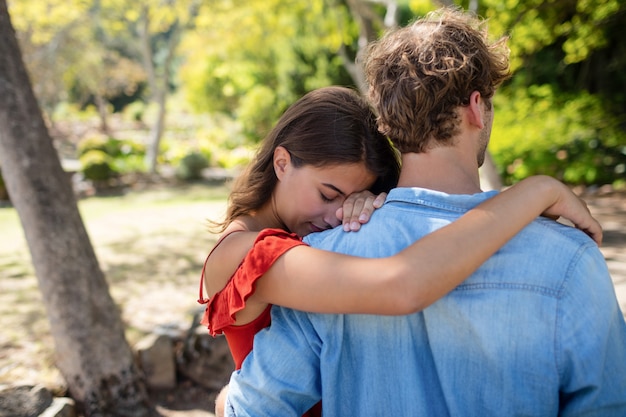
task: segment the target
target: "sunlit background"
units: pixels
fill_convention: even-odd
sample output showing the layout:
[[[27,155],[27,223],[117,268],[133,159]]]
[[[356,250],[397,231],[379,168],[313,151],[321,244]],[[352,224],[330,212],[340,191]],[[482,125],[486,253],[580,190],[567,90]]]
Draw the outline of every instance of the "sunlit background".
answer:
[[[555,1],[525,0],[415,1],[317,0],[159,0],[9,0],[9,10],[37,98],[65,169],[71,173],[75,189],[81,199],[80,208],[115,301],[120,305],[131,342],[160,324],[189,325],[196,303],[200,267],[215,237],[206,230],[206,219],[223,216],[228,183],[248,161],[254,148],[288,105],[312,89],[330,85],[345,85],[364,90],[362,74],[355,60],[364,45],[389,28],[405,23],[445,3],[471,9],[487,19],[492,37],[509,36],[513,77],[495,96],[496,117],[489,151],[493,161],[491,178],[505,186],[535,173],[557,176],[593,201],[591,209],[605,221],[607,244],[604,249],[623,309],[626,305],[626,209],[623,191],[626,187],[626,31],[626,2],[619,0]],[[52,343],[38,287],[17,216],[10,203],[0,174],[0,384],[18,380],[53,381],[60,378],[54,369]]]

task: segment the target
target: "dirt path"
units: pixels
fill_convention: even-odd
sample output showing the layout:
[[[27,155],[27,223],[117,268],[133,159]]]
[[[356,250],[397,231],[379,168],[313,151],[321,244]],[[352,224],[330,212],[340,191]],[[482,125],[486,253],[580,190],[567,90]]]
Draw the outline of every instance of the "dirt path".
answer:
[[[604,241],[601,250],[604,255],[616,289],[616,294],[623,312],[626,313],[626,192],[600,193],[582,197],[587,201],[591,211],[602,224],[604,231]]]

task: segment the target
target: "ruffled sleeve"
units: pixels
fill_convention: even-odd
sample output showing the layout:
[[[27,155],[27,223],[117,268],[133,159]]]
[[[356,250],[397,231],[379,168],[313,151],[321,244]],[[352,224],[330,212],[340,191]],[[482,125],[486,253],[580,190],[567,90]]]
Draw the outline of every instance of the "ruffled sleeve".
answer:
[[[223,333],[223,329],[235,323],[235,315],[245,307],[246,301],[255,291],[255,283],[273,264],[276,260],[288,250],[296,246],[305,245],[297,235],[278,229],[265,229],[259,233],[252,247],[245,257],[240,265],[225,287],[208,300],[207,306],[201,323],[209,328],[210,333],[214,336]]]

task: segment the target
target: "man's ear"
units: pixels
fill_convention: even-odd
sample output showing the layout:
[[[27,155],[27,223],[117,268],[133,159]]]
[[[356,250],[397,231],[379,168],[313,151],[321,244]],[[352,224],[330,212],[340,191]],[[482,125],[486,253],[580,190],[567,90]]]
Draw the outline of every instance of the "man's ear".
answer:
[[[281,146],[277,146],[274,151],[273,160],[273,164],[275,173],[278,179],[281,180],[285,174],[286,171],[291,162],[291,156],[287,149]]]
[[[469,122],[480,129],[484,129],[483,112],[485,109],[481,95],[477,90],[471,93],[469,102],[468,111]]]

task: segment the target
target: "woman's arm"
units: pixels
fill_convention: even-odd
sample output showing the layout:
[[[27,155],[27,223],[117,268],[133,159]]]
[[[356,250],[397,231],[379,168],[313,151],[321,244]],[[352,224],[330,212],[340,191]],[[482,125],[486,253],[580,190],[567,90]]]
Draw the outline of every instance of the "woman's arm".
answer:
[[[599,243],[602,238],[601,226],[590,214],[585,204],[560,182],[549,177],[538,176],[528,178],[476,207],[454,222],[426,236],[396,255],[388,258],[372,259],[359,258],[320,250],[305,246],[292,248],[278,259],[265,275],[257,281],[256,291],[250,298],[258,302],[275,304],[306,311],[330,313],[364,313],[398,315],[419,311],[443,296],[458,285],[511,238],[540,214],[565,217]]]

